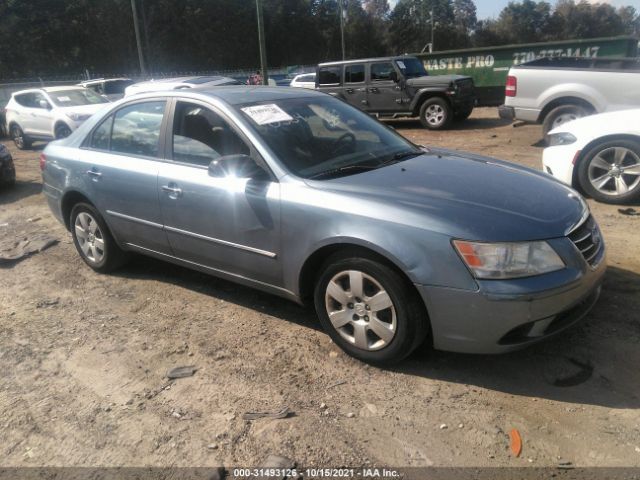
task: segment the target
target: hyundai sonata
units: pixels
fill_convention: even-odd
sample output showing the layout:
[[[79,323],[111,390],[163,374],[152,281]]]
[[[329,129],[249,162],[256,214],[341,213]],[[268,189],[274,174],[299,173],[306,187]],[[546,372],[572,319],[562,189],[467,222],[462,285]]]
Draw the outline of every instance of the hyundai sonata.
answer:
[[[598,297],[605,268],[605,249],[600,231],[580,194],[542,173],[489,158],[414,145],[373,118],[329,95],[308,90],[259,87],[223,87],[204,91],[155,92],[125,99],[88,121],[68,138],[49,144],[41,158],[45,195],[54,214],[70,231],[81,259],[98,273],[121,266],[128,252],[142,253],[260,289],[302,303],[313,303],[323,327],[335,342],[352,356],[373,363],[390,363],[404,358],[427,338],[435,348],[463,352],[500,353],[527,345],[564,330],[586,314]]]

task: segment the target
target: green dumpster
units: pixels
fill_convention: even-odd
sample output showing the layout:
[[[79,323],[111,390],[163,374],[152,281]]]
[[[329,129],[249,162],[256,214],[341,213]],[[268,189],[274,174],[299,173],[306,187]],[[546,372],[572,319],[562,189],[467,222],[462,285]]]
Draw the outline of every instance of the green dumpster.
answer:
[[[504,103],[504,89],[508,72],[511,66],[540,58],[552,56],[599,57],[636,57],[638,53],[638,39],[633,37],[612,37],[581,40],[573,40],[488,47],[415,54],[419,58],[423,60],[426,69],[431,75],[458,74],[471,76],[475,82],[479,106],[497,106]]]

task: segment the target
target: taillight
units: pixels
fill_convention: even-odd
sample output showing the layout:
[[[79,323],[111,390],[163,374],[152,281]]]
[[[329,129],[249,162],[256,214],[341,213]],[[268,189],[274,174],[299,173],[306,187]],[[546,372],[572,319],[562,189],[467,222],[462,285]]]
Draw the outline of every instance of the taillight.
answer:
[[[505,95],[508,97],[515,97],[517,94],[517,78],[513,76],[508,76],[507,79],[505,91]]]
[[[39,164],[41,171],[44,171],[46,166],[46,155],[43,153],[41,153],[39,159]]]

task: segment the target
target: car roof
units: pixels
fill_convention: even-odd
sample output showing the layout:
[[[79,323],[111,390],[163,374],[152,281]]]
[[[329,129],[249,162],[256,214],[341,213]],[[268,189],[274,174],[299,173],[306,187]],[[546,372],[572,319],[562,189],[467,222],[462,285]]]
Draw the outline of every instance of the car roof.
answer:
[[[396,60],[400,60],[408,58],[417,58],[412,55],[399,55],[397,56],[379,57],[360,59],[349,60],[329,62],[321,63],[318,65],[319,67],[328,66],[336,66],[350,64],[355,64],[373,62],[389,61]]]
[[[249,103],[254,103],[275,102],[286,99],[318,96],[327,97],[326,93],[317,92],[313,90],[284,87],[234,85],[232,86],[223,86],[199,89],[192,89],[170,90],[162,92],[146,92],[135,95],[136,99],[147,98],[155,98],[166,95],[168,97],[178,96],[196,98],[204,96],[218,99],[227,104],[234,105]]]
[[[108,78],[94,79],[81,82],[77,85],[91,85],[105,82],[120,81],[132,81],[132,79],[125,77],[121,77],[119,78]]]
[[[46,87],[35,88],[20,90],[13,93],[12,95],[18,95],[26,93],[37,92],[45,92],[50,93],[62,91],[75,90],[84,90],[84,87],[77,85],[67,85],[69,86]]]
[[[146,81],[137,83],[134,85],[163,84],[180,84],[201,85],[207,83],[216,83],[214,82],[233,80],[235,80],[229,77],[217,76],[186,76],[184,77],[179,77],[165,78],[153,79]]]

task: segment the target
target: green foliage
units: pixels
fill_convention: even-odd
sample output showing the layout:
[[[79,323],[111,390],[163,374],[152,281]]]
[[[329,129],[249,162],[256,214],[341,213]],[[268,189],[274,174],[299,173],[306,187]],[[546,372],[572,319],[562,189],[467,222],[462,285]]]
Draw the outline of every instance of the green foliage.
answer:
[[[614,8],[610,4],[568,0],[559,0],[554,9],[549,2],[529,0],[513,1],[496,18],[478,21],[474,0],[400,0],[392,11],[388,0],[342,0],[345,12],[345,40],[348,58],[352,58],[421,51],[431,40],[431,11],[434,17],[434,42],[437,50],[466,47],[627,34],[637,34],[640,28],[640,17],[633,7]],[[10,78],[78,74],[88,70],[95,74],[137,72],[138,64],[131,9],[131,0],[0,0],[0,78]],[[167,72],[216,70],[257,67],[259,57],[256,24],[255,0],[136,0],[145,56],[150,70]],[[300,65],[341,58],[340,26],[338,0],[263,0],[267,46],[267,59],[270,66]]]

